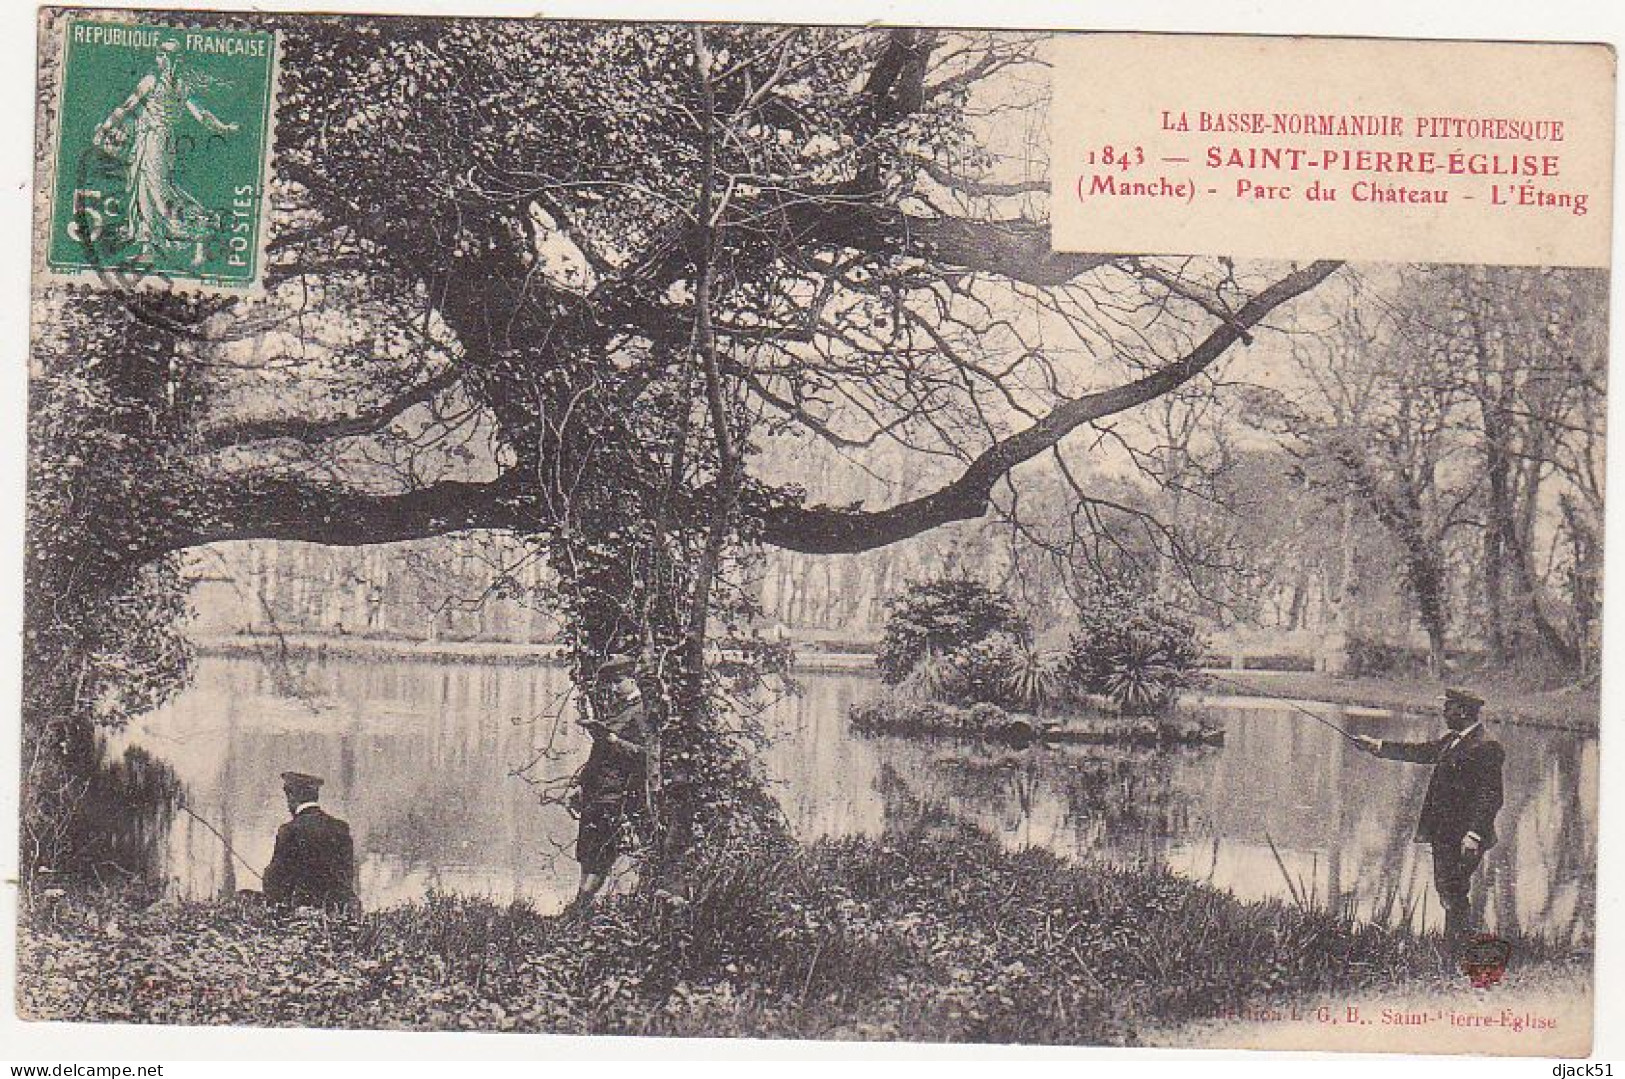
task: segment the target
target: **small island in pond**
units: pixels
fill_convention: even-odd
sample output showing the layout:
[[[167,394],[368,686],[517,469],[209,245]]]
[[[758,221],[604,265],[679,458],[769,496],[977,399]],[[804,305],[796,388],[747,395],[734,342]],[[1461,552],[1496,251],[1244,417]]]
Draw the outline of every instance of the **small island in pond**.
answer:
[[[851,706],[850,721],[859,733],[996,738],[1020,744],[1041,741],[1150,746],[1222,745],[1224,731],[1174,711],[1178,693],[1200,661],[1203,646],[1195,625],[1167,606],[1127,588],[1104,585],[1091,592],[1068,627],[1064,647],[1048,650],[1037,645],[1029,623],[1007,596],[972,579],[950,577],[913,584],[892,603],[877,661],[884,685],[879,693]]]

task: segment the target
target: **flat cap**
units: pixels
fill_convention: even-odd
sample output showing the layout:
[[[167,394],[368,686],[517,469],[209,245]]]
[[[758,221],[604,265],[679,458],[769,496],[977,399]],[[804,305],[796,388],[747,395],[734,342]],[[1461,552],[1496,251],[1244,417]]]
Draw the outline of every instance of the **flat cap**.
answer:
[[[1458,705],[1476,712],[1483,707],[1485,703],[1484,699],[1466,690],[1452,687],[1444,690],[1442,698],[1445,703]]]
[[[321,777],[294,771],[283,771],[281,777],[285,788],[300,790],[319,790],[324,781]]]

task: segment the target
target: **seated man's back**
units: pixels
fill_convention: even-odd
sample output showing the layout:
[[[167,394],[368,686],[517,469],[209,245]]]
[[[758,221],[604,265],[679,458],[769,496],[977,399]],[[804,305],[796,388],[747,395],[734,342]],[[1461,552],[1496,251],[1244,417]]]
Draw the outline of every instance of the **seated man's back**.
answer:
[[[354,906],[359,902],[355,887],[356,872],[353,843],[348,823],[328,814],[311,798],[293,808],[293,818],[279,828],[272,860],[264,875],[264,896],[271,903],[339,908]],[[299,795],[290,792],[290,803]]]

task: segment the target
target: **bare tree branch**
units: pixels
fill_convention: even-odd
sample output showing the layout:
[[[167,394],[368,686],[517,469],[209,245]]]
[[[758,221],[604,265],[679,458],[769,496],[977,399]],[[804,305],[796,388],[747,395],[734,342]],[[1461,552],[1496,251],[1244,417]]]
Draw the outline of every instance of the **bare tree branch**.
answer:
[[[1280,305],[1315,286],[1339,268],[1341,262],[1321,261],[1296,270],[1267,287],[1182,358],[1138,380],[1064,402],[1035,423],[998,442],[974,459],[956,480],[924,496],[878,511],[851,511],[826,506],[781,508],[768,515],[764,537],[769,544],[808,553],[850,553],[887,545],[953,521],[976,519],[986,514],[993,486],[1008,471],[1051,447],[1077,427],[1136,406],[1171,391],[1205,370],[1245,333]]]

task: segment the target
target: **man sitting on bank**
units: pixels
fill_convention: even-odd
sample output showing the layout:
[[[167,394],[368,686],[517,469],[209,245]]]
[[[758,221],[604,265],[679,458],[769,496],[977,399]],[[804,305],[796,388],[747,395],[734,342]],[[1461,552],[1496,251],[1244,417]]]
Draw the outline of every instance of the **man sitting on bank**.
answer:
[[[319,907],[331,910],[359,908],[353,843],[347,823],[324,812],[318,802],[322,778],[298,772],[283,772],[282,777],[291,820],[279,828],[272,859],[263,876],[264,900],[275,905]]]

